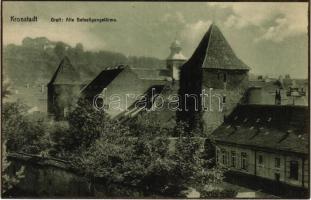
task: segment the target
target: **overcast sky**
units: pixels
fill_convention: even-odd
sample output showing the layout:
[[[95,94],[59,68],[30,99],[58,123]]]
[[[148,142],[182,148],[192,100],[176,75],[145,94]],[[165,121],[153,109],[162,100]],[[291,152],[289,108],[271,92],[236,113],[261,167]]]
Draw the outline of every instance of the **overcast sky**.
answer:
[[[307,78],[308,68],[308,3],[212,3],[198,2],[194,3],[186,2],[3,2],[4,6],[3,10],[4,14],[3,40],[4,44],[14,43],[19,45],[24,37],[35,37],[44,36],[53,41],[63,41],[71,45],[81,42],[86,50],[107,50],[120,52],[126,55],[149,56],[165,59],[169,54],[169,46],[176,36],[181,41],[184,56],[190,57],[204,34],[208,29],[212,21],[218,25],[236,53],[242,60],[252,68],[251,72],[258,74],[283,75],[288,73],[295,77]],[[114,23],[50,23],[51,17],[100,17],[114,18],[118,21]],[[9,21],[10,16],[22,17],[38,15],[39,23],[14,23]]]

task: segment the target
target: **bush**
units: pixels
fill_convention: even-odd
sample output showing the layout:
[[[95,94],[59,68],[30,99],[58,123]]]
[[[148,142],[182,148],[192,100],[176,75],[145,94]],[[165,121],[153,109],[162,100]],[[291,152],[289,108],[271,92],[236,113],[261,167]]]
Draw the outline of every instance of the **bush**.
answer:
[[[111,120],[108,115],[104,112],[95,110],[89,102],[81,99],[78,103],[77,107],[69,114],[68,118],[69,128],[70,132],[69,133],[70,137],[67,139],[71,140],[70,143],[72,144],[71,147],[73,150],[81,148],[87,148],[97,139],[102,135],[109,134],[119,130],[115,130],[124,128],[116,121]]]
[[[31,115],[27,112],[29,108],[21,102],[14,102],[12,103],[5,103],[3,106],[2,116],[3,122],[3,135],[7,142],[7,147],[8,151],[23,152],[27,153],[38,154],[48,149],[50,145],[49,140],[49,136],[47,130],[48,124],[46,119],[42,118],[34,120]]]

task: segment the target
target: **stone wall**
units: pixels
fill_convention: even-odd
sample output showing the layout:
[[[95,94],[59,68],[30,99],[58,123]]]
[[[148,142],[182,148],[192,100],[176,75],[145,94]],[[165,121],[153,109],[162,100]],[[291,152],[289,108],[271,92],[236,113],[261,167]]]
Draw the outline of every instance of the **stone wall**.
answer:
[[[202,115],[203,126],[204,130],[204,134],[208,135],[223,123],[225,117],[229,115],[241,100],[245,93],[248,83],[248,76],[247,72],[243,71],[220,71],[203,69],[203,73],[202,88],[208,96],[208,98],[205,98],[205,108]],[[224,81],[224,76],[226,76],[226,84]]]
[[[49,85],[48,88],[48,113],[53,116],[54,116],[56,120],[58,120],[63,119],[66,114],[69,110],[70,107],[76,103],[79,97],[80,93],[80,85],[71,85],[67,84],[59,85],[61,84],[57,85]]]

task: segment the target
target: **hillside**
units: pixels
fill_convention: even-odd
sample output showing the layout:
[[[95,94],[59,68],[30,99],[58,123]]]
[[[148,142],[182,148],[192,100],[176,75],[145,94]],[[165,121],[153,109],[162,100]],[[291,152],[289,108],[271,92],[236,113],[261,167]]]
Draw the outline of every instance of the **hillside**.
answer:
[[[165,62],[157,58],[145,57],[127,57],[120,53],[105,51],[91,52],[93,51],[85,51],[82,44],[78,44],[74,47],[71,46],[63,42],[57,42],[51,41],[44,37],[35,38],[33,39],[28,37],[23,40],[21,45],[9,44],[4,47],[3,66],[4,76],[9,78],[13,84],[20,85],[38,83],[44,84],[48,82],[55,71],[60,61],[64,56],[68,56],[71,62],[86,79],[94,77],[104,68],[118,64],[126,64],[137,68],[141,67],[148,68],[161,68],[165,67]]]

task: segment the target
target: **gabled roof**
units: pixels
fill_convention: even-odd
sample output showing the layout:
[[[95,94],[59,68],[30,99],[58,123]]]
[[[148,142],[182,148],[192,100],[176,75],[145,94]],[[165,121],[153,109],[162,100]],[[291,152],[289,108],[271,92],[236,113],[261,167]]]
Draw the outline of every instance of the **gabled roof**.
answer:
[[[82,91],[82,94],[86,95],[86,97],[93,97],[98,94],[114,80],[125,68],[122,66],[116,66],[118,67],[111,68],[107,68],[100,73],[97,77],[86,86],[84,88]]]
[[[66,55],[60,63],[58,68],[57,69],[48,85],[53,84],[78,84],[81,82],[80,77],[80,73],[74,67],[67,56]]]
[[[204,36],[191,58],[189,60],[190,63],[196,63],[200,64],[202,68],[212,69],[233,70],[249,70],[250,68],[242,61],[236,56],[233,50],[223,35],[218,27],[214,24],[212,24],[209,29]]]
[[[265,150],[276,151],[274,150],[284,151],[292,153],[297,153],[308,154],[308,148],[309,134],[308,121],[309,117],[308,112],[308,108],[305,106],[287,106],[265,105],[238,105],[229,117],[225,121],[225,122],[212,133],[212,138],[214,138],[216,142],[246,146],[250,148],[259,148]]]

